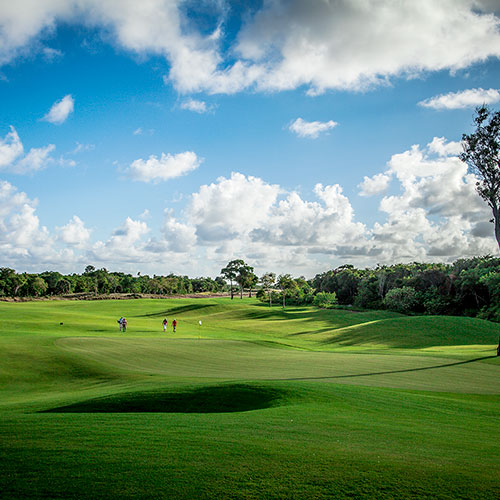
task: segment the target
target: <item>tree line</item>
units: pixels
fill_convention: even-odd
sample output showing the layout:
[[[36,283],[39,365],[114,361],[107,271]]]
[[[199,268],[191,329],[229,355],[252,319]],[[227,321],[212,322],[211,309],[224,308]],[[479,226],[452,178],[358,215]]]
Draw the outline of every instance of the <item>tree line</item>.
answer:
[[[271,306],[302,305],[314,304],[323,307],[352,307],[362,309],[386,309],[408,314],[466,315],[500,322],[500,257],[485,256],[458,260],[452,264],[434,263],[413,263],[358,269],[351,265],[344,265],[317,275],[312,279],[268,272],[259,277],[254,272],[254,268],[240,259],[231,261],[221,271],[221,275],[214,279],[209,277],[193,278],[171,274],[164,276],[133,275],[119,272],[113,272],[88,266],[82,274],[64,274],[54,271],[47,271],[40,273],[19,273],[7,267],[0,268],[0,297],[34,297],[86,293],[102,295],[116,293],[168,295],[199,293],[215,293],[228,292],[233,299],[237,293],[242,298],[244,292],[251,296],[254,291],[261,301]]]
[[[6,267],[0,268],[0,296],[9,297],[37,297],[83,293],[103,295],[116,293],[170,295],[208,292],[215,293],[226,291],[226,282],[221,278],[213,279],[209,277],[193,278],[171,274],[164,276],[133,275],[120,272],[110,272],[104,268],[97,270],[94,266],[88,265],[82,274],[68,274],[64,275],[56,271],[48,271],[36,274],[32,273],[18,273],[14,270]]]
[[[341,266],[336,269],[315,276],[311,283],[316,291],[335,292],[339,304],[352,306],[365,309],[387,309],[403,313],[450,315],[466,315],[500,322],[500,258],[486,256],[458,260],[451,264],[430,264],[418,263],[378,266],[374,269],[357,269],[349,265]]]

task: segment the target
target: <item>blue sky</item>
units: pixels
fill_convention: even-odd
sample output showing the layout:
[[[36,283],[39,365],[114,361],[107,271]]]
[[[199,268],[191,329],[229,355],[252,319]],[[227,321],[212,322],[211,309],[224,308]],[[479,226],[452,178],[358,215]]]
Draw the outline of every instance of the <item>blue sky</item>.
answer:
[[[278,0],[258,2],[206,1],[25,0],[0,4],[0,262],[19,271],[82,272],[87,264],[118,271],[216,276],[229,259],[243,258],[261,274],[267,271],[310,276],[348,262],[359,267],[414,261],[452,261],[461,257],[497,253],[489,209],[474,191],[475,178],[457,158],[462,133],[471,131],[474,108],[486,102],[494,109],[500,101],[500,5],[490,0],[397,1],[385,0]]]

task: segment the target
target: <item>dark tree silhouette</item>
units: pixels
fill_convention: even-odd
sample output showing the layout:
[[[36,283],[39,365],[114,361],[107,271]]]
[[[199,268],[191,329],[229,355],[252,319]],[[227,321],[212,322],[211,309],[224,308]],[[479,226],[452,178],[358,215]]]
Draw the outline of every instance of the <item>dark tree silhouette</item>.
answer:
[[[476,185],[477,192],[488,204],[492,210],[495,236],[500,249],[500,111],[494,112],[484,105],[477,108],[474,120],[476,131],[470,134],[463,134],[462,138],[463,152],[460,157],[478,177]]]

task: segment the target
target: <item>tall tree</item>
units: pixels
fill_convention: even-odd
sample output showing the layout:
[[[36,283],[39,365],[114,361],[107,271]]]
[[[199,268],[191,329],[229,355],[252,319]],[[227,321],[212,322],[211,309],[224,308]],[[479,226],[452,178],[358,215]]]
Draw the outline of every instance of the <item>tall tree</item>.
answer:
[[[477,192],[488,204],[492,210],[495,236],[500,249],[500,111],[492,112],[486,105],[477,108],[474,120],[477,129],[471,134],[463,134],[462,138],[463,152],[460,157],[479,178],[476,187]]]
[[[245,286],[249,286],[253,280],[254,272],[253,274],[254,268],[250,266],[243,261],[240,261],[243,263],[239,266],[237,275],[236,280],[240,287],[240,298],[243,299],[243,290]]]
[[[221,269],[220,274],[226,279],[230,281],[231,298],[232,300],[234,295],[233,292],[233,282],[236,281],[238,276],[240,267],[245,265],[244,261],[240,259],[236,259],[229,262],[225,268]]]
[[[272,307],[272,299],[271,290],[275,285],[276,280],[276,276],[275,273],[270,272],[266,272],[260,279],[261,282],[266,291],[267,291],[269,299],[269,306]]]
[[[251,298],[253,289],[258,282],[259,280],[258,276],[252,272],[247,276],[246,283],[246,285],[249,289],[249,298]]]
[[[283,304],[283,309],[284,309],[286,305],[286,301],[285,299],[287,290],[294,288],[295,284],[295,282],[291,276],[290,274],[286,274],[278,276],[277,283],[282,292]]]

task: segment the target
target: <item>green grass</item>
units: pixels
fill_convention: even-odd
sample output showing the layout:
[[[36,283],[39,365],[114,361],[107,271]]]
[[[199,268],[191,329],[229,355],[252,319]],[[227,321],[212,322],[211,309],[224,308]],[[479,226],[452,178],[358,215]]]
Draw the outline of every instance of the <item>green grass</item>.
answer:
[[[207,299],[0,303],[0,498],[281,498],[496,499],[500,474],[500,360],[494,356],[498,337],[498,325],[477,319],[448,317],[409,317],[382,311],[358,312],[300,307],[270,308],[253,300]],[[178,321],[177,333],[163,334],[161,323],[164,316]],[[128,318],[128,333],[120,333],[116,320],[123,314]]]

